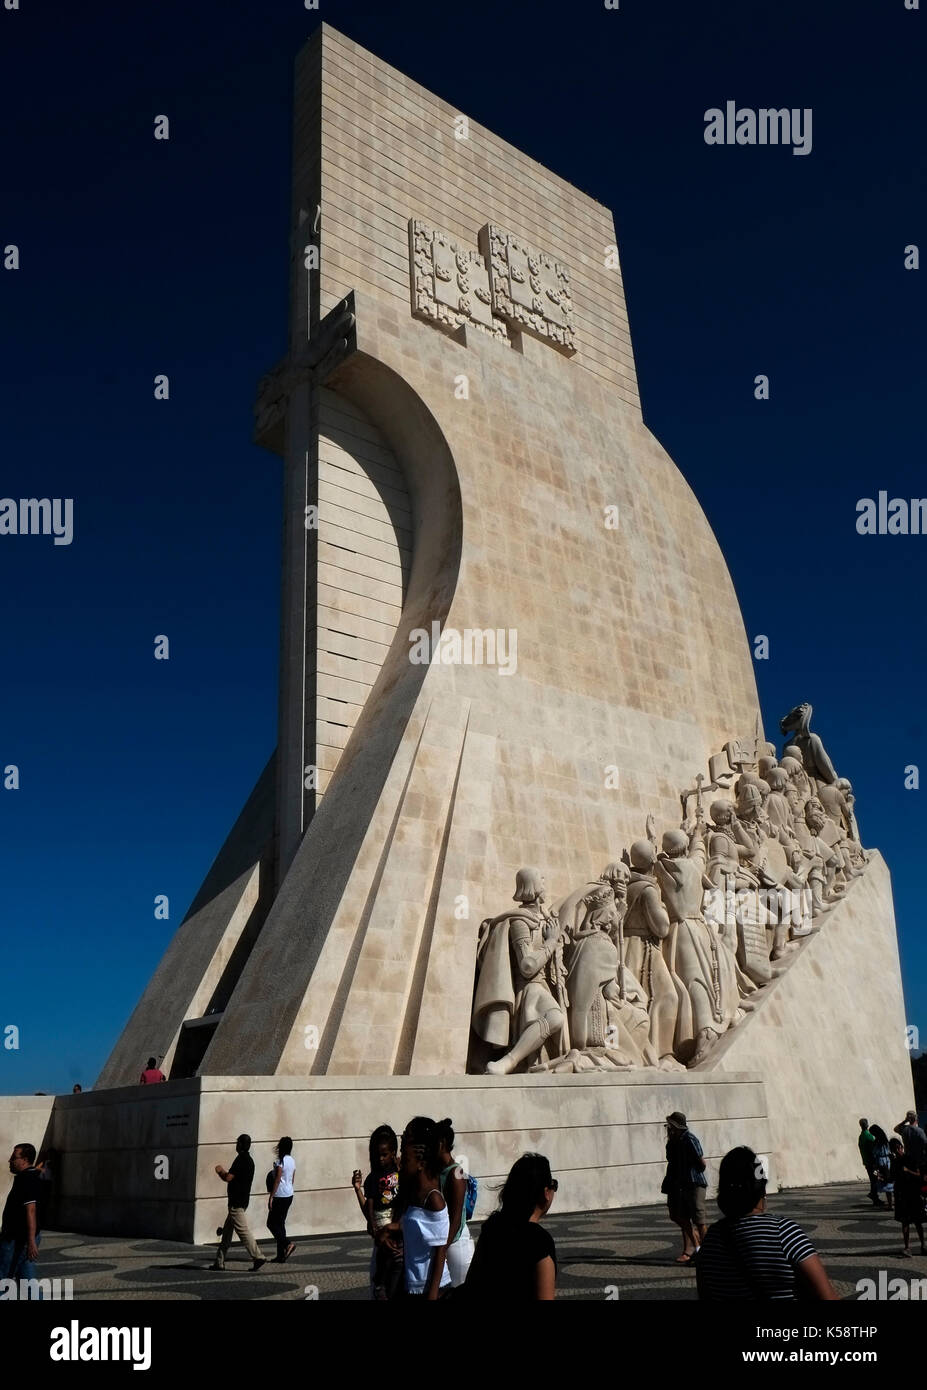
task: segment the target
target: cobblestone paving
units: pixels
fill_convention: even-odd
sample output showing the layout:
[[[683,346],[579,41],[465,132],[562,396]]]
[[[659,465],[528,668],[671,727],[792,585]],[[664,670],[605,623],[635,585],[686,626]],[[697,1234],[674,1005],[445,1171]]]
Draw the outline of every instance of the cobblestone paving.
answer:
[[[183,1300],[306,1299],[315,1288],[321,1300],[366,1300],[370,1242],[363,1230],[355,1234],[296,1239],[296,1252],[284,1268],[269,1263],[255,1273],[237,1240],[230,1249],[225,1272],[210,1271],[215,1249],[165,1241],[83,1236],[50,1231],[43,1234],[39,1272],[42,1277],[72,1278],[75,1300],[100,1299]],[[645,1207],[574,1214],[550,1214],[544,1223],[556,1241],[559,1268],[557,1299],[605,1300],[616,1285],[620,1300],[695,1299],[695,1271],[674,1264],[680,1249],[678,1230],[669,1223],[663,1204]],[[871,1207],[863,1184],[838,1184],[779,1193],[770,1197],[770,1211],[795,1219],[812,1238],[837,1289],[844,1298],[855,1298],[857,1281],[885,1270],[890,1277],[927,1279],[927,1258],[919,1256],[917,1239],[912,1231],[913,1260],[901,1258],[900,1227],[889,1212]],[[269,1255],[274,1250],[271,1239],[258,1240]]]

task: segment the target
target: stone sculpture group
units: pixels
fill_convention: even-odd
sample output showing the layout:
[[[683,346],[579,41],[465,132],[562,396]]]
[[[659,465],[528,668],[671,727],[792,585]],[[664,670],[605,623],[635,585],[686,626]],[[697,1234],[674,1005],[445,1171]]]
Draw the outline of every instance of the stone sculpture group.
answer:
[[[818,736],[810,731],[811,705],[801,704],[780,720],[781,734],[791,739],[777,761],[774,748],[759,737],[731,742],[709,761],[709,779],[699,773],[694,789],[682,793],[682,827],[666,830],[659,847],[651,817],[645,834],[595,879],[579,886],[548,910],[543,873],[532,867],[517,871],[514,908],[480,924],[469,1069],[498,1075],[525,1070],[567,1072],[655,1067],[673,1071],[701,1065],[720,1038],[756,1006],[755,995],[777,976],[865,866],[850,782],[838,776]],[[707,821],[702,797],[709,791],[724,793],[709,804]]]

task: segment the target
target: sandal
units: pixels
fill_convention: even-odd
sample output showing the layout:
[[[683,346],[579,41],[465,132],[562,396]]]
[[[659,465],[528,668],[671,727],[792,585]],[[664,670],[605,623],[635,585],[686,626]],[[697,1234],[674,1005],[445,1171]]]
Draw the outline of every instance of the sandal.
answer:
[[[675,1263],[687,1265],[692,1262],[692,1255],[685,1253],[676,1258]]]

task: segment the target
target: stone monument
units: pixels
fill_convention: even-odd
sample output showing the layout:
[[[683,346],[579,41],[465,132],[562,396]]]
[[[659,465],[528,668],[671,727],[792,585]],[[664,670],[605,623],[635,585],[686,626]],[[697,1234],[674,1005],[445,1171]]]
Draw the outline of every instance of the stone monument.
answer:
[[[282,461],[285,484],[278,745],[90,1094],[58,1100],[50,1123],[56,1147],[81,1153],[63,1172],[62,1212],[76,1226],[210,1239],[224,1200],[209,1175],[239,1131],[252,1133],[257,1167],[280,1132],[292,1134],[301,1182],[290,1217],[293,1232],[356,1228],[351,1176],[374,1126],[418,1113],[451,1114],[472,1170],[491,1181],[525,1148],[545,1150],[559,1175],[563,1210],[658,1200],[664,1114],[682,1108],[699,1130],[712,1169],[729,1146],[750,1142],[782,1183],[822,1182],[856,1174],[855,1116],[908,1108],[911,1089],[889,879],[878,853],[861,848],[849,782],[838,778],[803,705],[784,717],[782,757],[763,735],[749,643],[723,555],[691,488],[643,422],[613,223],[606,208],[325,24],[296,61],[288,354],[259,385],[255,441]],[[136,1088],[140,1060],[157,1051],[169,1080],[154,1096]],[[148,1158],[160,1146],[175,1157],[172,1188],[150,1183]],[[112,1184],[109,1217],[91,1197],[101,1177]]]

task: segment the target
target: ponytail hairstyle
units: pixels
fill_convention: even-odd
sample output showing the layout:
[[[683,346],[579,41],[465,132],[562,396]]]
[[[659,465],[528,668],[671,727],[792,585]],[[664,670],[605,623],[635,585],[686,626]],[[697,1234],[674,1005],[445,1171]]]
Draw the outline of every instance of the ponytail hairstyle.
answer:
[[[717,1203],[724,1216],[736,1221],[753,1211],[766,1193],[767,1180],[762,1174],[764,1168],[750,1147],[742,1146],[729,1151],[721,1161],[719,1172]]]
[[[436,1179],[440,1170],[438,1127],[431,1118],[418,1116],[410,1120],[406,1126],[403,1137],[404,1142],[416,1151],[417,1157],[422,1163],[427,1174]]]
[[[446,1118],[437,1122],[436,1128],[437,1138],[440,1145],[446,1148],[449,1153],[453,1153],[453,1148],[455,1139],[455,1135],[450,1118]]]
[[[379,1155],[378,1151],[381,1144],[388,1143],[394,1152],[398,1152],[398,1141],[395,1132],[391,1126],[384,1124],[377,1127],[370,1136],[369,1143],[369,1160],[371,1173],[377,1173],[379,1166]]]
[[[549,1162],[545,1156],[535,1153],[528,1153],[521,1156],[512,1167],[500,1193],[499,1201],[501,1213],[507,1218],[519,1221],[528,1221],[538,1207],[543,1207],[546,1201],[546,1190],[553,1187],[554,1183]]]

